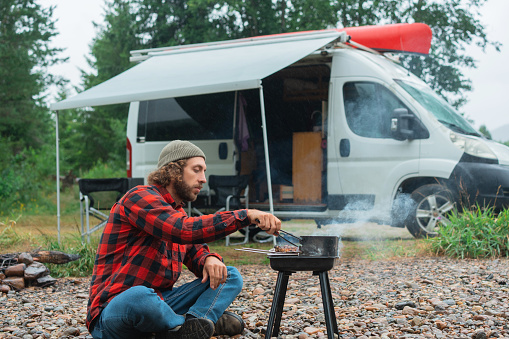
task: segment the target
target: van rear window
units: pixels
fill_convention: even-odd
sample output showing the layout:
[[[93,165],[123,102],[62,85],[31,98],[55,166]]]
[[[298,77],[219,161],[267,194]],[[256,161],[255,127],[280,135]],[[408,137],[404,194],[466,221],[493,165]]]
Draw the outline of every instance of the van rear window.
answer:
[[[212,94],[145,101],[140,102],[139,109],[137,137],[145,137],[145,141],[165,141],[179,139],[187,140],[232,139],[233,135],[234,92],[227,92]]]

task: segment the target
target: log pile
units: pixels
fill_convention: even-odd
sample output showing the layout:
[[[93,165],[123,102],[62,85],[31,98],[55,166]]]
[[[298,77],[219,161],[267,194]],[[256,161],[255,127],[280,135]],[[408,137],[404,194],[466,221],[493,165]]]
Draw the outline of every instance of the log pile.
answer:
[[[57,251],[38,251],[30,253],[26,252],[15,254],[4,254],[0,255],[0,293],[7,293],[12,290],[18,291],[30,286],[46,287],[54,284],[57,280],[50,276],[50,271],[43,263],[64,264],[79,259],[79,255],[69,254]]]

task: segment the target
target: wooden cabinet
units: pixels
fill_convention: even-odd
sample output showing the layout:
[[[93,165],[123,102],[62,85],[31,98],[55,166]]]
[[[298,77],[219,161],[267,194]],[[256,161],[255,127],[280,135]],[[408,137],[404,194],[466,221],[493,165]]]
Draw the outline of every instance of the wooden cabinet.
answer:
[[[293,134],[293,158],[292,163],[294,195],[294,203],[307,204],[321,203],[322,191],[322,155],[321,140],[322,142],[321,132],[299,132]]]

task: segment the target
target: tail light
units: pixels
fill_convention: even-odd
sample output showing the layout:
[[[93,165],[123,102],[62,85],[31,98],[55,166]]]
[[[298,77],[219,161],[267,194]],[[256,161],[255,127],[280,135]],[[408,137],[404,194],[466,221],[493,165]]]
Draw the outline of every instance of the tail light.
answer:
[[[130,138],[126,138],[126,163],[127,177],[130,178],[132,177],[132,146],[129,139]]]

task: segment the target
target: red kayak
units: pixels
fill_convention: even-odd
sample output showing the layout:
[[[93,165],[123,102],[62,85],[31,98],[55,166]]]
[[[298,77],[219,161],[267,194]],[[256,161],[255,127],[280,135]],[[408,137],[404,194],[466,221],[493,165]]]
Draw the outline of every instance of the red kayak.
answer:
[[[370,26],[350,27],[337,30],[344,31],[350,36],[352,41],[381,52],[403,52],[423,54],[428,54],[431,45],[432,31],[428,25],[421,23],[406,24],[395,24],[375,26]]]

